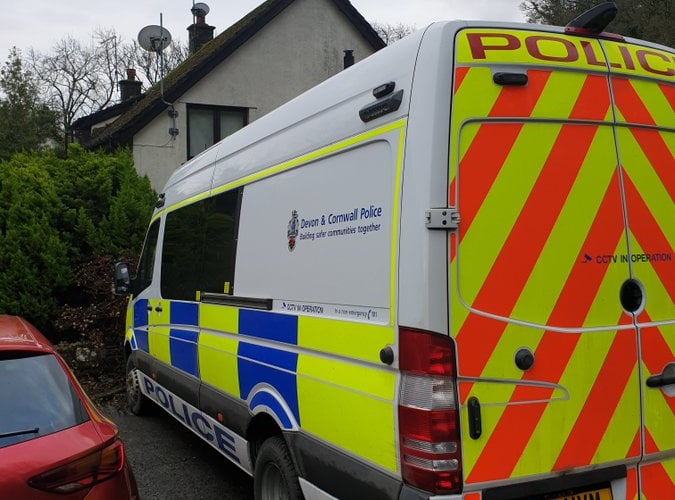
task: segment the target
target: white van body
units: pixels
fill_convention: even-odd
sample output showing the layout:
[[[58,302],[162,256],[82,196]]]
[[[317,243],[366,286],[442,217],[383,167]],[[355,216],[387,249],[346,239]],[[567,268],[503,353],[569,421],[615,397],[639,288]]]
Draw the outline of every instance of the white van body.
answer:
[[[674,362],[675,329],[673,172],[675,60],[671,49],[636,40],[580,36],[555,27],[457,21],[434,23],[339,74],[210,148],[171,176],[153,216],[129,310],[126,336],[130,390],[154,401],[248,473],[255,474],[256,494],[267,492],[261,456],[271,463],[288,452],[290,471],[280,466],[284,480],[297,483],[306,498],[672,498],[675,473]],[[212,238],[220,229],[229,237]]]

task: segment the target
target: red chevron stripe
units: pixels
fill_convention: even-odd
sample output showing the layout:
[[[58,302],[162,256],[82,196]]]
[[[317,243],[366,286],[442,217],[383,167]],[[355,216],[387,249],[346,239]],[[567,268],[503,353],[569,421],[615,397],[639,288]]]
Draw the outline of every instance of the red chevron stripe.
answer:
[[[637,346],[635,330],[624,330],[617,333],[591,391],[577,420],[554,466],[554,470],[561,470],[580,464],[590,464],[605,434],[607,428],[614,414],[637,363]],[[636,397],[635,406],[639,407],[639,401]],[[623,314],[630,324],[631,319]]]
[[[458,200],[462,216],[462,229],[460,229],[460,239],[470,230],[471,224],[509,154],[523,126],[522,122],[517,124],[482,125],[467,152],[460,166],[461,178],[461,198]],[[532,70],[527,87],[506,87],[502,89],[498,98],[489,115],[491,117],[528,117],[532,113],[550,75],[550,72]]]
[[[660,89],[668,101],[674,112],[675,110],[675,85],[664,84],[660,83],[658,85]]]
[[[661,463],[655,463],[640,467],[641,485],[641,489],[648,499],[671,499],[675,498],[675,483],[673,483],[664,467]],[[647,449],[658,449],[651,434],[647,430],[646,439]]]
[[[632,85],[630,78],[618,77],[613,77],[612,82],[616,104],[627,122],[655,125],[657,125],[651,114]]]
[[[664,140],[658,132],[654,130],[642,129],[631,127],[630,130],[632,134],[638,142],[641,148],[647,157],[649,162],[671,197],[675,199],[675,171],[673,158],[673,154],[668,147]],[[630,171],[630,164],[628,168]]]
[[[649,160],[649,161],[669,193],[671,197],[675,197],[675,168],[673,168],[673,154],[658,131],[631,127],[630,130]],[[613,83],[616,103],[621,112],[628,122],[656,125],[655,121],[628,79],[614,78]]]
[[[642,344],[642,358],[652,376],[661,373],[668,363],[673,362],[674,357],[673,353],[665,339],[663,334],[657,326],[643,328],[641,336]],[[672,412],[675,414],[675,398],[664,396],[664,400],[669,406]],[[644,322],[650,322],[652,318],[645,314]],[[646,388],[645,390],[659,390]]]
[[[667,238],[661,229],[660,225],[651,212],[637,189],[630,176],[624,175],[624,181],[629,217],[629,223],[631,231],[646,253],[672,253],[673,249]],[[672,270],[672,262],[661,262],[657,261],[649,263],[655,270],[672,300],[675,301],[675,274]],[[665,224],[669,221],[661,221]]]
[[[537,261],[579,172],[597,131],[597,127],[566,125],[562,129],[521,213],[490,272],[489,278],[483,285],[473,304],[477,309],[506,316],[510,315],[528,280],[533,269],[532,263]],[[470,315],[457,336],[460,354],[462,374],[466,376],[479,376],[493,353],[507,324],[476,315]],[[572,113],[572,117],[588,116],[590,112],[595,119],[603,119],[609,107],[606,82],[600,77],[588,77]],[[480,332],[480,342],[476,342],[475,332]]]
[[[500,478],[510,477],[533,432],[536,428],[547,405],[543,404],[508,405],[466,482],[480,482]],[[555,325],[582,324],[595,298],[607,271],[607,266],[586,266],[579,260],[573,269],[548,322]],[[621,204],[618,177],[614,176],[583,246],[584,251],[594,254],[605,253],[607,248],[616,248],[622,237],[624,228],[621,216]],[[541,361],[524,376],[524,380],[558,383],[576,347],[580,334],[558,333],[547,330],[534,356]],[[530,399],[533,395],[541,397],[545,390],[518,385],[514,393],[513,401]],[[553,392],[548,389],[548,397]]]
[[[456,69],[455,74],[455,82],[454,93],[456,94],[461,86],[470,69],[469,67],[460,67]]]
[[[637,431],[633,441],[625,458],[632,457],[638,457],[641,453],[641,428],[637,430]]]
[[[458,67],[455,72],[455,85],[454,92],[456,96],[460,88],[470,69],[469,67]],[[449,192],[449,197],[450,201],[448,206],[455,206],[456,192],[456,179],[453,179],[450,185]]]
[[[636,498],[638,494],[638,485],[637,468],[632,467],[627,470],[627,483],[626,500],[632,500]]]

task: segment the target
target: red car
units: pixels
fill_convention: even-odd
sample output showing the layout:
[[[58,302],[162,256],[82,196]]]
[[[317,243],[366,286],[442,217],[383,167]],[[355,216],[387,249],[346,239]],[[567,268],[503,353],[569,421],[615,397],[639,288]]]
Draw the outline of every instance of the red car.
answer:
[[[118,435],[118,428],[97,409],[85,393],[64,361],[47,339],[25,320],[14,316],[0,315],[0,499],[120,499],[139,498],[136,482],[125,456],[124,446]]]

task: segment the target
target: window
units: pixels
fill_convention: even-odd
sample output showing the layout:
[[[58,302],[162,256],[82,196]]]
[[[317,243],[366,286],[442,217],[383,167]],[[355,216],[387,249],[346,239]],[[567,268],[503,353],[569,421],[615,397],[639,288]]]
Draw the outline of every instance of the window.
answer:
[[[53,355],[20,356],[10,353],[0,355],[0,401],[9,403],[0,405],[0,448],[46,435],[81,424],[89,419],[87,414],[64,370]]]
[[[135,294],[139,293],[151,285],[153,275],[155,252],[158,240],[159,226],[159,220],[155,220],[151,225],[148,230],[139,262],[136,279],[134,284]]]
[[[161,286],[162,296],[167,299],[188,300],[195,300],[199,277],[201,256],[204,239],[203,229],[205,226],[207,207],[211,200],[203,200],[170,212],[166,218],[162,255]]]
[[[213,210],[208,214],[206,222],[206,236],[204,250],[201,290],[207,292],[233,294],[233,286],[237,228],[237,215],[240,189],[216,195],[213,199]]]
[[[233,294],[237,225],[241,189],[236,189],[183,207],[169,213],[166,218],[162,253],[161,290],[164,299],[197,301],[197,292],[205,292]]]
[[[192,158],[212,145],[243,127],[248,122],[248,112],[247,108],[223,107],[196,105],[188,105],[187,109],[188,119],[188,159]]]

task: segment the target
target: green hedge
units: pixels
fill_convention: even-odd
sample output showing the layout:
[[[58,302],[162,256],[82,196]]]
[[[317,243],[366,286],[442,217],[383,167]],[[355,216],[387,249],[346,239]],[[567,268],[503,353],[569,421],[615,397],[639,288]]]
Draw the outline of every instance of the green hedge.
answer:
[[[25,317],[41,328],[47,327],[62,301],[62,294],[73,282],[77,266],[99,255],[132,255],[139,252],[156,197],[147,178],[140,178],[134,170],[131,153],[125,149],[113,154],[86,151],[74,144],[65,160],[52,152],[14,155],[10,160],[0,163],[0,313],[17,314]],[[111,280],[110,275],[100,279]]]

